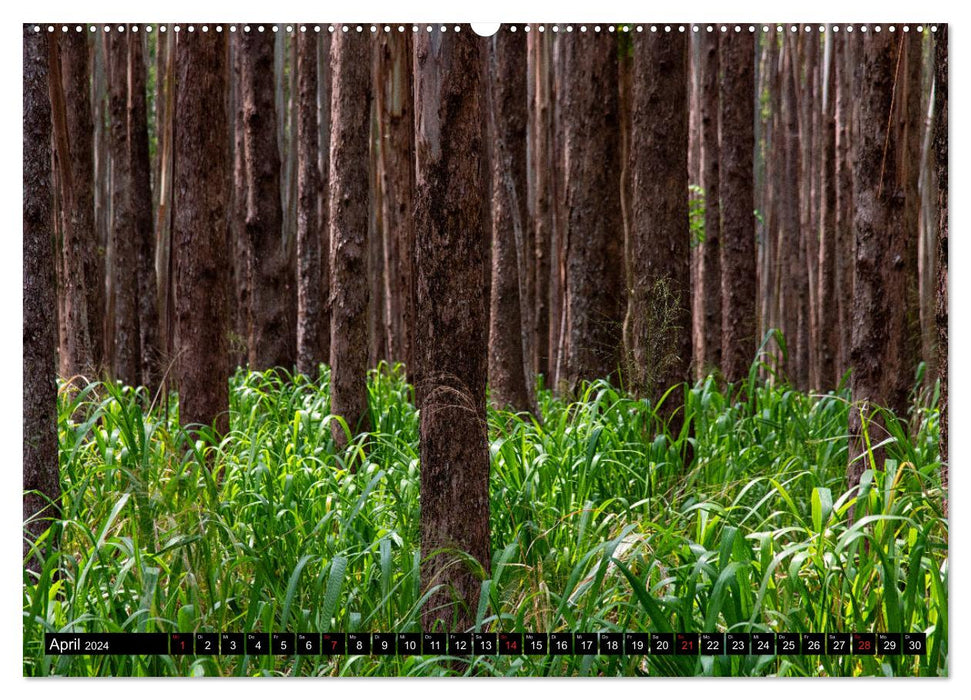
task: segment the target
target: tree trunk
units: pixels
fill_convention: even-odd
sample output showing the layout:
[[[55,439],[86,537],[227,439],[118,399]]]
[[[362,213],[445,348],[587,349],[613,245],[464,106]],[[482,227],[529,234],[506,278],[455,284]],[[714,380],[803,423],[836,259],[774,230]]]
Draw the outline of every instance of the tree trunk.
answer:
[[[320,328],[321,319],[320,244],[318,206],[319,175],[318,170],[317,77],[317,37],[311,31],[301,31],[296,34],[298,95],[297,100],[297,162],[298,215],[297,220],[297,300],[298,310],[297,333],[297,370],[314,380],[317,376],[318,367],[325,359]]]
[[[833,50],[834,38],[830,27],[826,32],[823,68],[823,91],[821,130],[821,208],[819,242],[817,325],[819,332],[818,361],[818,390],[825,391],[836,388],[840,378],[838,373],[839,333],[837,274],[837,197],[836,178],[837,166]]]
[[[891,221],[889,245],[892,270],[888,294],[894,301],[894,312],[889,319],[889,362],[894,371],[885,375],[888,385],[886,398],[887,404],[902,421],[907,419],[921,351],[918,261],[919,213],[920,209],[918,183],[920,166],[921,112],[921,94],[920,73],[922,33],[910,32],[895,40],[898,45],[899,65],[894,65],[893,137],[896,141],[896,159],[881,163],[881,168],[892,174],[888,182],[895,188],[894,204],[899,212]]]
[[[63,221],[64,275],[63,285],[68,308],[66,315],[68,337],[66,377],[87,373],[96,374],[100,366],[103,341],[100,322],[92,323],[99,316],[90,307],[103,305],[103,280],[98,284],[97,262],[98,248],[94,225],[94,194],[93,126],[91,112],[89,58],[87,35],[70,31],[58,39],[64,95],[72,197]]]
[[[722,164],[719,193],[722,222],[721,250],[722,338],[722,369],[728,382],[739,382],[746,379],[758,345],[756,318],[756,270],[753,155],[754,149],[754,37],[744,32],[723,37],[720,45],[721,83],[721,154]]]
[[[109,149],[111,164],[111,268],[113,313],[109,316],[113,327],[112,375],[114,379],[133,386],[140,382],[140,342],[137,261],[137,232],[133,206],[134,194],[128,131],[128,33],[116,30],[104,33],[108,77],[110,122]]]
[[[155,243],[152,213],[151,165],[149,155],[148,118],[146,100],[146,69],[144,60],[142,32],[129,35],[128,76],[129,93],[128,112],[128,128],[132,185],[132,198],[137,265],[139,333],[139,362],[141,383],[154,393],[160,377],[160,364],[156,276],[155,269]]]
[[[563,55],[562,112],[565,161],[564,180],[565,200],[564,227],[566,334],[562,376],[565,380],[565,391],[575,393],[583,380],[615,377],[618,368],[624,309],[623,258],[623,232],[620,196],[620,145],[616,136],[619,126],[617,42],[612,34],[588,32],[561,38]]]
[[[700,99],[702,156],[702,184],[705,194],[704,236],[700,272],[703,310],[702,357],[703,374],[722,367],[722,307],[721,288],[722,282],[720,262],[721,250],[720,223],[719,114],[719,33],[711,32],[701,37],[702,46],[700,66]]]
[[[532,402],[527,377],[525,329],[530,324],[526,314],[524,257],[531,248],[525,241],[524,230],[527,222],[525,181],[526,173],[525,152],[527,117],[526,82],[526,34],[509,32],[507,28],[498,32],[490,41],[490,96],[487,100],[492,131],[492,222],[491,299],[489,329],[489,376],[490,399],[495,407],[524,411],[532,409]]]
[[[250,280],[252,263],[251,254],[251,245],[246,228],[247,186],[245,156],[245,114],[242,93],[242,51],[240,34],[231,34],[230,39],[233,64],[231,85],[233,92],[231,102],[233,109],[233,185],[230,195],[232,204],[230,218],[233,265],[233,291],[235,295],[234,332],[231,354],[235,365],[246,366],[249,354],[248,347],[250,338],[251,302]]]
[[[23,26],[23,391],[23,521],[24,525],[23,554],[25,561],[35,542],[59,516],[61,494],[58,458],[55,370],[57,331],[55,318],[51,311],[56,305],[55,278],[55,257],[52,202],[51,113],[48,79],[48,36],[46,32],[35,33],[32,23]],[[25,565],[37,572],[54,543],[49,540],[38,555]]]
[[[288,299],[288,264],[284,242],[281,191],[281,160],[277,134],[277,114],[274,92],[274,35],[270,33],[245,32],[240,35],[241,63],[241,94],[243,102],[245,131],[244,146],[244,163],[246,182],[246,230],[250,245],[251,263],[249,278],[250,314],[248,346],[250,367],[256,371],[275,367],[289,367],[293,355],[294,330],[290,326]]]
[[[948,24],[939,25],[935,41],[935,110],[937,117],[934,138],[935,161],[938,186],[938,214],[937,251],[938,268],[936,306],[938,369],[940,381],[939,415],[941,470],[941,482],[944,495],[943,506],[944,516],[948,518],[949,454],[948,447],[949,419],[948,390],[948,231],[949,227],[948,206]]]
[[[318,189],[318,223],[320,254],[320,315],[319,328],[322,357],[325,362],[329,363],[331,342],[330,331],[331,320],[330,301],[330,240],[329,207],[331,110],[331,66],[330,62],[331,42],[331,33],[321,31],[318,47],[318,172],[320,179],[320,185]]]
[[[177,40],[177,118],[175,130],[175,217],[174,226],[176,313],[179,355],[179,415],[182,426],[199,425],[213,426],[218,433],[228,432],[228,381],[229,371],[226,315],[229,286],[226,238],[229,171],[228,146],[230,136],[226,111],[227,66],[226,33],[182,33]]]
[[[550,38],[546,34],[538,32],[534,26],[528,40],[529,78],[534,84],[531,108],[531,218],[533,225],[535,252],[535,300],[533,312],[533,371],[543,376],[546,386],[550,385],[550,305],[549,292],[551,279],[552,195],[552,183],[554,163],[552,159],[552,116],[550,74]]]
[[[855,241],[853,218],[853,194],[852,145],[851,141],[852,127],[853,98],[851,94],[852,45],[848,36],[844,35],[834,42],[834,60],[836,103],[836,235],[837,260],[835,265],[839,339],[839,355],[837,365],[837,380],[841,379],[849,367],[852,342],[853,267]]]
[[[368,198],[369,180],[368,163],[370,124],[370,37],[350,32],[335,31],[331,41],[332,89],[331,101],[330,202],[329,216],[331,231],[330,269],[331,337],[331,413],[344,418],[352,436],[370,430],[367,399],[368,321]],[[336,421],[331,423],[332,436],[339,447],[346,445],[347,439],[342,427]]]
[[[484,99],[480,68],[485,41],[465,29],[460,33],[420,33],[415,40],[417,193],[416,210],[418,297],[416,347],[420,361],[421,385],[419,393],[421,480],[421,589],[439,587],[422,608],[422,629],[465,631],[472,627],[480,594],[481,578],[463,559],[456,560],[456,550],[472,557],[490,576],[489,473],[485,396],[487,371],[486,350],[487,331],[486,302],[481,292],[484,282],[484,256],[488,234],[483,135]]]
[[[893,125],[888,119],[893,107],[895,69],[899,54],[898,40],[890,33],[867,32],[862,41],[862,51],[859,59],[861,74],[857,98],[860,111],[859,141],[854,169],[856,258],[853,316],[852,380],[851,384],[853,403],[849,416],[849,457],[848,480],[850,489],[857,486],[864,470],[883,467],[883,449],[874,449],[872,465],[867,454],[867,433],[874,444],[881,438],[883,421],[879,413],[871,410],[871,405],[886,406],[888,397],[886,376],[900,369],[889,365],[890,324],[894,313],[902,313],[901,300],[892,298],[893,261],[887,239],[894,241],[896,220],[900,216],[899,189],[895,169],[897,146]]]
[[[391,328],[392,360],[403,362],[410,378],[414,376],[415,277],[414,264],[415,247],[414,234],[414,105],[413,82],[413,41],[411,33],[390,33],[382,37],[378,53],[378,75],[382,77],[374,92],[378,115],[380,172],[382,238],[384,242],[386,315]]]
[[[684,34],[645,33],[634,36],[631,161],[632,179],[632,215],[630,224],[629,295],[627,314],[630,343],[629,386],[634,395],[648,397],[656,403],[670,387],[689,380],[692,356],[690,276],[690,244],[688,218],[688,149],[687,40]],[[681,405],[679,391],[667,398],[662,413],[667,419]]]

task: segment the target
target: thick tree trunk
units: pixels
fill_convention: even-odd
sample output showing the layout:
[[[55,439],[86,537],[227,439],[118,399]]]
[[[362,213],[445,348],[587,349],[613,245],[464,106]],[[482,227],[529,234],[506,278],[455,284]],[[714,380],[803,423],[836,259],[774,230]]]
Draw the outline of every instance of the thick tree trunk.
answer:
[[[149,155],[148,120],[146,97],[146,70],[143,51],[143,32],[129,35],[128,76],[129,93],[128,112],[128,130],[131,168],[132,198],[137,265],[139,333],[139,363],[141,383],[154,393],[160,378],[160,363],[156,277],[155,268],[155,240],[152,213],[151,165]]]
[[[251,264],[249,278],[250,301],[249,346],[249,362],[252,369],[263,370],[274,367],[288,367],[294,354],[295,329],[291,328],[289,309],[288,264],[284,242],[281,190],[281,160],[277,134],[277,115],[274,93],[274,35],[270,33],[244,32],[241,36],[241,91],[245,122],[244,161],[246,184],[246,229],[250,244]]]
[[[234,334],[231,350],[234,364],[246,366],[249,355],[248,347],[250,338],[251,304],[251,243],[246,229],[247,187],[245,155],[245,114],[242,93],[242,51],[240,34],[231,34],[230,39],[233,64],[231,85],[233,91],[231,103],[233,110],[233,184],[231,192],[231,203],[230,226],[232,243],[231,252],[233,259],[233,290],[235,295]]]
[[[421,375],[419,398],[420,418],[422,591],[438,587],[422,610],[422,629],[467,630],[473,626],[482,583],[468,562],[456,557],[456,550],[471,556],[490,576],[489,467],[485,397],[487,369],[486,352],[486,301],[481,292],[484,281],[484,255],[488,234],[482,120],[485,115],[480,67],[485,41],[466,29],[459,33],[419,33],[415,43],[417,191],[416,212],[418,299],[416,339]]]
[[[113,312],[109,317],[112,324],[113,349],[112,354],[112,377],[128,385],[137,385],[141,379],[139,346],[140,342],[137,263],[137,234],[133,206],[134,194],[128,131],[128,33],[116,31],[103,33],[107,63],[110,123],[109,150],[111,161],[111,279]]]
[[[837,380],[841,380],[849,367],[852,342],[853,267],[855,243],[853,216],[853,194],[852,145],[851,141],[853,104],[850,77],[852,70],[852,45],[848,37],[844,35],[834,42],[836,109],[836,239],[837,259],[835,267],[838,306],[839,350],[837,369]]]
[[[330,190],[329,213],[331,236],[330,262],[331,344],[331,413],[343,417],[352,435],[370,430],[367,401],[368,319],[368,242],[369,180],[368,163],[370,124],[370,37],[350,32],[337,32],[333,34],[331,49],[332,80],[331,113]],[[344,446],[347,441],[343,428],[336,421],[331,423],[332,434],[338,446]]]
[[[561,96],[565,161],[564,178],[565,202],[564,227],[566,334],[562,375],[567,393],[575,393],[583,380],[614,377],[618,369],[624,310],[623,257],[623,232],[620,196],[620,145],[616,136],[619,126],[617,45],[613,34],[588,32],[559,38],[562,45],[563,92]]]
[[[825,48],[823,66],[823,96],[821,128],[821,225],[819,231],[818,298],[817,311],[819,338],[817,363],[818,369],[818,390],[825,391],[836,388],[839,381],[838,365],[840,340],[839,335],[837,272],[837,185],[836,181],[837,165],[833,52],[834,37],[829,29],[825,36]]]
[[[318,193],[318,207],[320,246],[320,304],[319,309],[321,316],[319,323],[321,349],[324,360],[329,364],[331,341],[330,330],[331,322],[330,299],[330,240],[329,207],[331,112],[331,87],[332,75],[330,59],[331,43],[331,33],[321,31],[318,47],[318,158],[320,182]]]
[[[318,367],[325,359],[320,328],[321,319],[320,244],[318,205],[319,174],[318,169],[317,80],[317,37],[310,31],[297,32],[297,78],[298,84],[297,107],[297,159],[298,163],[297,188],[298,192],[297,233],[297,370],[313,379],[317,377]]]
[[[49,100],[48,71],[48,33],[34,33],[34,24],[23,26],[23,406],[23,521],[24,525],[23,552],[26,567],[36,572],[46,552],[55,545],[49,540],[36,559],[26,560],[35,542],[59,515],[61,491],[60,487],[56,422],[56,401],[55,366],[57,330],[51,309],[56,307],[55,277],[54,218],[52,208],[51,108]]]
[[[103,305],[104,284],[98,277],[98,248],[94,225],[94,195],[93,126],[91,112],[89,58],[87,35],[70,31],[58,39],[60,46],[61,72],[65,102],[66,124],[72,196],[64,213],[63,232],[64,293],[67,303],[66,317],[68,338],[66,376],[97,373],[101,360],[103,339],[100,324],[91,321],[100,317],[88,307]]]
[[[492,213],[491,298],[489,328],[489,363],[488,372],[491,402],[497,407],[523,411],[532,409],[531,393],[528,385],[526,329],[529,323],[525,298],[525,256],[531,248],[524,239],[527,222],[525,181],[526,177],[525,153],[527,118],[526,79],[526,34],[500,30],[490,41],[490,97],[487,101],[492,132]]]
[[[227,276],[228,256],[226,245],[228,186],[230,180],[228,144],[230,136],[226,111],[227,66],[226,33],[182,33],[177,40],[177,118],[175,130],[175,202],[174,239],[177,332],[178,336],[179,415],[182,426],[198,424],[212,426],[221,433],[228,431],[228,328],[226,323],[229,283]]]
[[[934,138],[934,148],[938,190],[938,214],[937,251],[938,268],[936,306],[938,369],[940,381],[939,416],[940,435],[941,481],[944,494],[943,508],[945,517],[948,516],[949,457],[948,444],[949,425],[948,382],[948,231],[949,227],[948,188],[948,25],[939,25],[934,45],[935,51],[935,110],[937,117]]]
[[[690,246],[688,216],[688,148],[687,41],[684,34],[645,33],[634,36],[631,155],[632,187],[632,214],[630,224],[627,324],[630,340],[628,385],[634,395],[646,396],[656,403],[670,387],[689,380],[692,357],[690,274]],[[669,418],[680,405],[680,391],[669,396],[661,413]]]
[[[375,90],[380,145],[378,171],[380,175],[382,238],[384,242],[386,321],[391,330],[391,360],[404,362],[409,378],[414,376],[415,275],[414,266],[414,136],[413,41],[411,33],[392,33],[382,37],[378,53],[378,75],[382,78]]]
[[[702,372],[707,373],[722,366],[722,325],[720,212],[719,93],[719,35],[715,31],[701,37],[700,88],[702,184],[705,194],[704,238],[700,271],[702,309]]]
[[[867,32],[862,41],[860,88],[857,95],[860,111],[860,127],[854,171],[856,254],[853,315],[852,380],[851,384],[853,403],[849,416],[849,456],[848,481],[851,488],[857,485],[864,470],[871,467],[867,451],[867,442],[877,443],[882,437],[882,418],[871,406],[887,406],[887,378],[900,368],[889,365],[890,325],[894,314],[903,312],[900,299],[892,298],[893,262],[888,239],[893,242],[900,212],[900,189],[895,170],[897,146],[893,125],[888,119],[893,107],[895,69],[899,54],[899,41],[890,33]],[[873,466],[883,468],[883,450],[873,449]]]

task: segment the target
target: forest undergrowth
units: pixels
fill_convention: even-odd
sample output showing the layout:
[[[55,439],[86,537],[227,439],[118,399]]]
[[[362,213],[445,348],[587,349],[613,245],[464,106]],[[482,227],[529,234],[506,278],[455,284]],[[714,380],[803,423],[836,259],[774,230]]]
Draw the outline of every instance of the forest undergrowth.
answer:
[[[420,590],[418,413],[402,367],[380,367],[368,376],[372,431],[338,453],[331,438],[327,367],[315,378],[239,370],[231,380],[229,434],[187,433],[178,427],[177,396],[159,406],[144,390],[99,382],[59,391],[58,413],[64,517],[47,532],[61,541],[38,577],[25,570],[23,590],[24,675],[691,675],[734,676],[945,675],[947,671],[948,527],[941,510],[936,395],[916,393],[909,428],[888,414],[885,427],[871,432],[870,466],[857,492],[846,487],[848,389],[819,396],[798,392],[759,362],[743,385],[724,387],[713,376],[664,397],[680,405],[685,427],[675,436],[659,423],[658,408],[602,381],[586,384],[573,402],[539,389],[541,418],[490,409],[492,568],[482,584],[475,628],[487,631],[772,631],[789,632],[920,631],[928,633],[927,656],[562,656],[479,656],[462,665],[447,657],[317,656],[44,656],[41,646],[44,631],[386,631],[420,632],[420,609],[429,592]]]

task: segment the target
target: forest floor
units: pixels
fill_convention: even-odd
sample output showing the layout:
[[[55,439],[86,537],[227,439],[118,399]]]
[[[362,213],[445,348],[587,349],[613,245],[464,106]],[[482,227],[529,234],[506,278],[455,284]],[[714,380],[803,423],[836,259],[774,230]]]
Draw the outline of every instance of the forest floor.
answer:
[[[650,656],[476,657],[466,666],[442,657],[43,656],[43,631],[420,631],[418,415],[402,370],[382,367],[368,377],[373,432],[337,454],[328,427],[328,369],[318,379],[239,371],[231,380],[231,431],[220,440],[188,436],[178,428],[176,399],[153,407],[144,392],[100,383],[59,394],[59,437],[64,506],[60,549],[46,560],[41,578],[24,572],[24,675],[495,675],[947,675],[947,522],[942,516],[935,397],[915,399],[910,435],[889,416],[884,461],[865,473],[859,495],[846,486],[848,391],[812,396],[756,378],[726,393],[711,377],[667,401],[682,399],[687,428],[675,437],[658,430],[655,408],[602,382],[591,383],[572,404],[539,391],[542,419],[489,409],[493,571],[483,583],[477,626],[488,631],[888,631],[928,632],[927,656]],[[695,458],[686,470],[681,455],[691,439]],[[864,504],[865,515],[847,524],[855,502]]]

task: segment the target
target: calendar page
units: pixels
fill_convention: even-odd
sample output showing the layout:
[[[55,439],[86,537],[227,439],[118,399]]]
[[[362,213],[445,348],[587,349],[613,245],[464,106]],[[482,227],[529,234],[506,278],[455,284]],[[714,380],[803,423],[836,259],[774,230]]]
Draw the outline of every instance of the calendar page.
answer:
[[[948,24],[934,23],[597,22],[472,24],[467,23],[213,22],[209,23],[23,23],[23,676],[719,677],[948,676]]]

